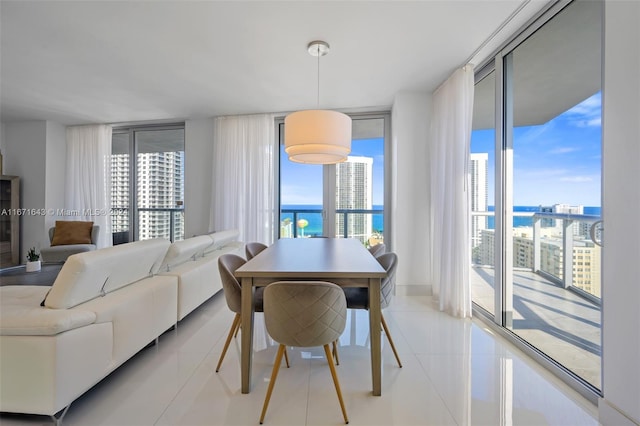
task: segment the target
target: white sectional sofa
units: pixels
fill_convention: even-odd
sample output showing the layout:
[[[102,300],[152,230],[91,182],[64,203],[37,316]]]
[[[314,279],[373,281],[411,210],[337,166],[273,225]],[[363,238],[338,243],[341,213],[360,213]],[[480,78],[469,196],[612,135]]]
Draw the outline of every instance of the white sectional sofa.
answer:
[[[50,415],[58,424],[73,401],[146,346],[222,288],[216,262],[223,253],[243,254],[244,244],[237,241],[238,231],[225,231],[192,238],[171,244],[162,239],[135,242],[70,256],[52,286],[0,286],[0,411],[7,412]]]
[[[244,243],[237,241],[239,233],[237,230],[228,230],[191,238],[173,243],[169,249],[160,268],[160,275],[176,276],[178,283],[178,322],[209,298],[223,288],[217,265],[217,260],[220,255],[227,253],[232,253],[244,257]]]

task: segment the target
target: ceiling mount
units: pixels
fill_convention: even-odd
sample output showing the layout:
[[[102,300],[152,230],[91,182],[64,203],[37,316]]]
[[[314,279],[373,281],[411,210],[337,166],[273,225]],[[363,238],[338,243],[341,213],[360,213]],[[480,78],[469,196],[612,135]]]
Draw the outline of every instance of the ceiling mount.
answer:
[[[319,57],[327,55],[330,51],[330,47],[328,43],[320,40],[316,40],[309,43],[307,48],[310,55],[315,57]]]

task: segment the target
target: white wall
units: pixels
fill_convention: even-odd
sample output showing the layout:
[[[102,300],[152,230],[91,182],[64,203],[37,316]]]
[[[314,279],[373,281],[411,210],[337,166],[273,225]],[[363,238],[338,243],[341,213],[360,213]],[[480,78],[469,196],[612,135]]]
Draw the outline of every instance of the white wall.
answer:
[[[431,95],[426,93],[404,92],[396,95],[392,110],[392,163],[394,167],[392,179],[392,249],[398,254],[399,260],[396,278],[398,295],[431,295],[431,288],[427,282],[426,257],[427,253],[425,249],[427,234],[424,224],[428,215],[428,172],[425,164],[431,109]]]
[[[185,238],[209,232],[209,225],[212,191],[212,175],[214,123],[212,119],[199,119],[197,120],[186,120],[185,125]]]
[[[45,209],[46,163],[46,142],[47,126],[45,121],[30,121],[17,123],[5,123],[4,143],[5,147],[3,151],[4,161],[4,167],[3,174],[20,176],[21,203],[19,207],[27,209]],[[48,246],[48,240],[45,225],[45,215],[22,215],[20,222],[20,262],[25,263],[28,249],[34,246],[39,248]]]
[[[640,94],[640,1],[614,2],[605,2],[604,78],[603,97],[603,191],[604,195],[603,214],[604,219],[603,282],[603,384],[604,400],[600,401],[600,421],[605,425],[633,424],[621,415],[622,413],[640,425],[640,227],[638,223],[640,208]]]

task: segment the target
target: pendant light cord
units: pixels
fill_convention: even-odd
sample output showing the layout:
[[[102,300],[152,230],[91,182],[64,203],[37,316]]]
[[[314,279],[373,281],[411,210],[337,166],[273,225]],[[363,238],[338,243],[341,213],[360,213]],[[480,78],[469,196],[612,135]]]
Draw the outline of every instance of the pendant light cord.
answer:
[[[320,104],[319,104],[320,84],[320,46],[318,43],[317,48],[317,108],[319,109]]]

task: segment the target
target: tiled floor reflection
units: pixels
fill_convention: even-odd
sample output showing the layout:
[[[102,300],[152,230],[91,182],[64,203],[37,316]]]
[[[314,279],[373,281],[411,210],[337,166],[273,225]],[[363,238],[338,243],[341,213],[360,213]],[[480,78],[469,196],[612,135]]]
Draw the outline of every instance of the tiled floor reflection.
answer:
[[[597,388],[601,389],[601,310],[600,306],[558,285],[554,284],[537,274],[524,271],[518,271],[513,273],[513,324],[512,331],[523,339]],[[472,267],[470,276],[473,301],[493,313],[494,300],[494,270],[489,268]]]
[[[351,425],[597,425],[596,408],[498,336],[494,336],[478,321],[456,319],[437,311],[430,297],[396,297],[385,316],[404,366],[399,369],[387,341],[383,337],[383,388],[381,397],[372,397],[369,352],[368,318],[366,311],[350,311],[346,329],[340,340],[340,364],[337,369]],[[176,331],[170,331],[161,336],[159,345],[144,350],[72,404],[64,422],[66,426],[109,425],[118,426],[141,425],[257,425],[276,350],[265,331],[261,313],[257,315],[252,393],[244,395],[240,393],[239,339],[232,344],[220,372],[213,372],[232,317],[220,293],[182,321]],[[291,369],[281,368],[264,425],[344,425],[328,367],[319,348],[290,349]],[[51,424],[47,417],[1,414],[0,422],[3,426]]]

